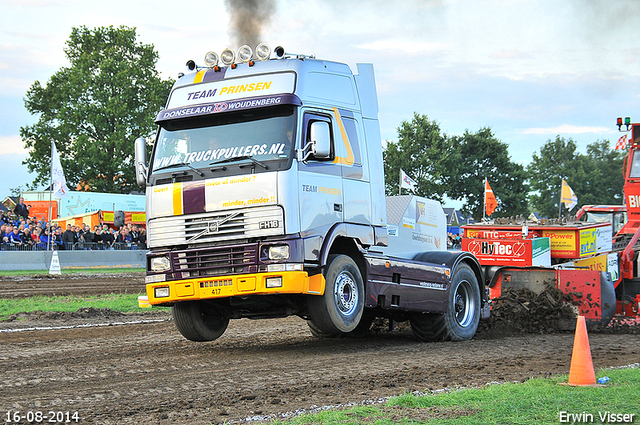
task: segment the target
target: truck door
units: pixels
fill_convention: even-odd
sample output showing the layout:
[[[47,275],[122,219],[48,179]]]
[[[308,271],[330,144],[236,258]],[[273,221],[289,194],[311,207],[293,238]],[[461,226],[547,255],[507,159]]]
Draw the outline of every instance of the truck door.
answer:
[[[299,162],[299,199],[300,229],[304,237],[319,235],[325,235],[328,229],[335,224],[343,221],[344,211],[344,203],[342,181],[341,166],[334,162],[336,157],[335,142],[335,126],[329,114],[310,112],[305,112],[303,116],[303,127],[300,148],[304,147],[310,139],[310,129],[312,124],[317,121],[326,122],[329,126],[331,138],[331,154],[329,158],[319,159],[310,156],[306,162]]]
[[[366,146],[361,129],[361,123],[351,111],[334,108],[333,110],[337,126],[336,143],[336,157],[333,162],[341,165],[341,169],[344,203],[344,221],[350,223],[371,224],[371,196],[368,170]]]

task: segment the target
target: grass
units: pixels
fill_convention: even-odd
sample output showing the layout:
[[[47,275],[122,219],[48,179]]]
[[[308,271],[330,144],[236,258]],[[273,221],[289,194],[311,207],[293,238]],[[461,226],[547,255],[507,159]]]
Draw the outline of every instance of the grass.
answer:
[[[45,311],[70,312],[74,312],[81,308],[87,308],[92,307],[97,309],[106,308],[124,313],[149,311],[149,309],[143,309],[138,306],[138,294],[109,294],[98,296],[37,296],[25,298],[5,299],[0,299],[0,320],[4,320],[10,315],[22,312]]]
[[[299,416],[285,422],[281,421],[271,422],[277,424],[356,425],[361,423],[380,425],[403,424],[449,424],[454,425],[507,424],[530,425],[586,422],[595,424],[608,423],[599,417],[607,413],[635,415],[631,423],[640,423],[640,371],[636,368],[597,371],[596,378],[607,376],[611,379],[605,387],[572,387],[558,384],[569,379],[566,375],[549,379],[537,378],[521,383],[509,383],[498,385],[490,385],[476,389],[465,389],[426,395],[407,394],[392,398],[385,405],[363,406]],[[620,424],[622,417],[617,417]],[[569,414],[578,415],[572,418]]]
[[[145,268],[113,268],[104,266],[106,267],[78,268],[63,268],[61,271],[62,274],[68,274],[81,273],[85,274],[96,273],[130,273],[145,272]],[[49,274],[49,270],[0,270],[0,276],[13,276],[44,275]]]

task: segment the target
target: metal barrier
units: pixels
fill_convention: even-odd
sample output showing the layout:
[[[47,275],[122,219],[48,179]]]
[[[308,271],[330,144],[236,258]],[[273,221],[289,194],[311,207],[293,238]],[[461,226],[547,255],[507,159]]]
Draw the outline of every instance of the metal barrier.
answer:
[[[73,244],[66,243],[62,244],[53,243],[53,249],[59,251],[73,251],[116,250],[145,250],[147,249],[145,244],[133,243],[119,243],[115,242],[111,244],[92,242],[77,242]],[[0,251],[47,251],[47,244],[41,242],[37,244],[15,244],[3,242],[0,246]],[[51,246],[49,246],[48,250],[52,250]]]
[[[146,266],[146,256],[147,250],[83,250],[67,251],[63,250],[57,251],[61,268],[140,268],[144,269]],[[0,270],[49,270],[53,253],[52,251],[4,251],[0,252]]]

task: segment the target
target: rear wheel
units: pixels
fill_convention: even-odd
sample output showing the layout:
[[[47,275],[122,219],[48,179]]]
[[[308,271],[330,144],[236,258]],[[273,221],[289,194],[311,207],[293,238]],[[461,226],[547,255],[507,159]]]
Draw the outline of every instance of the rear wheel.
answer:
[[[310,328],[314,333],[334,335],[354,331],[360,322],[364,308],[364,285],[360,271],[354,261],[346,255],[330,255],[325,272],[325,278],[326,284],[324,294],[320,296],[311,296],[308,301]]]
[[[205,341],[212,341],[220,337],[225,331],[229,323],[229,319],[223,316],[214,308],[205,304],[200,301],[186,301],[175,304],[172,308],[172,315],[177,328],[182,335],[187,339],[198,342]]]
[[[441,341],[445,340],[456,341],[468,340],[474,336],[479,323],[481,305],[479,285],[475,274],[467,264],[460,264],[454,272],[451,281],[447,311],[442,314],[413,314],[410,320],[413,333],[418,338],[425,341]]]

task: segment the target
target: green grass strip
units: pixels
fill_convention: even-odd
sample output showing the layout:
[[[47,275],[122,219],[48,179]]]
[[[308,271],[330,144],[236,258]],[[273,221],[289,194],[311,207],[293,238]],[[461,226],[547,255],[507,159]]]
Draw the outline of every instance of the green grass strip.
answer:
[[[567,375],[549,379],[539,378],[531,379],[523,383],[507,383],[475,389],[465,389],[420,396],[408,394],[392,398],[386,405],[362,406],[341,410],[332,410],[296,417],[286,422],[278,421],[271,423],[282,424],[313,424],[332,425],[369,424],[380,425],[411,424],[466,425],[505,424],[528,425],[570,423],[624,423],[625,415],[628,423],[640,423],[640,370],[636,368],[597,371],[597,378],[607,376],[611,379],[604,387],[572,387],[558,384],[568,380]]]
[[[147,270],[143,268],[115,268],[107,266],[102,267],[78,268],[61,268],[61,274],[73,274],[78,273],[87,274],[118,273],[143,273]],[[18,276],[41,275],[49,274],[49,270],[0,270],[0,276]]]
[[[112,294],[96,296],[37,296],[25,298],[4,299],[0,299],[0,320],[4,320],[10,315],[22,312],[47,311],[66,312],[74,312],[81,308],[87,308],[92,307],[98,309],[106,308],[124,313],[150,311],[148,308],[144,309],[140,308],[138,304],[138,295],[143,295],[141,294]]]

